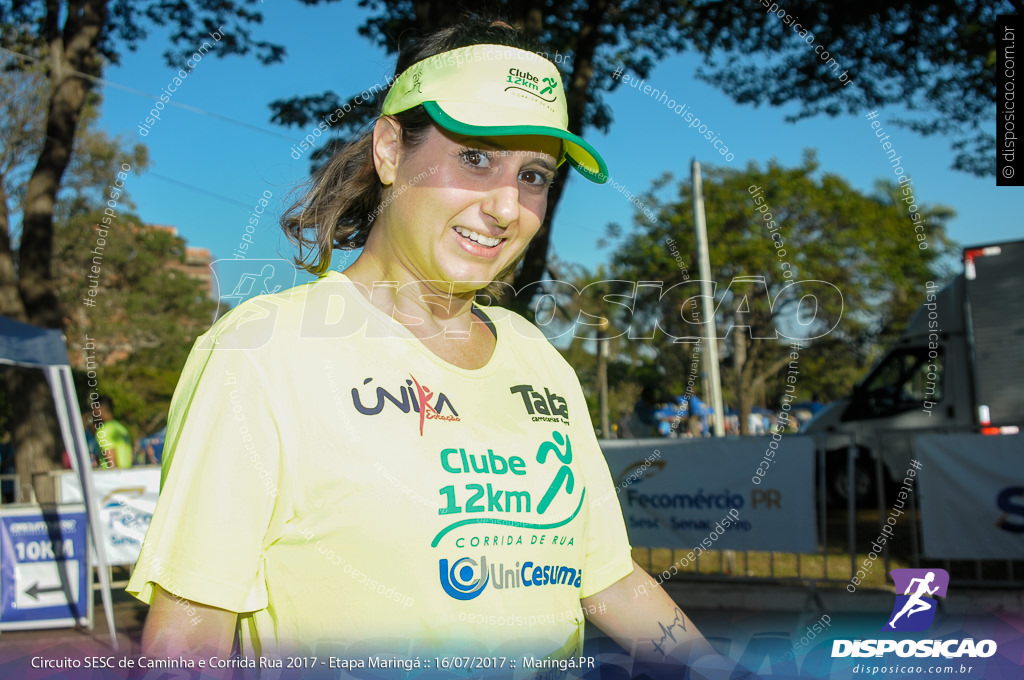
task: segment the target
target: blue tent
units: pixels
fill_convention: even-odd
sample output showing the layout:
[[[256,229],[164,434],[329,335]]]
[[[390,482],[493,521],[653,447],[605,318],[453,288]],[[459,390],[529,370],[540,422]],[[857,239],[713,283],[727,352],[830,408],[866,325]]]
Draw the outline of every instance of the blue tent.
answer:
[[[676,402],[682,406],[685,405],[687,408],[683,411],[686,416],[691,414],[702,416],[706,416],[713,413],[713,408],[694,395],[687,397],[685,395],[676,397]]]
[[[667,406],[653,412],[654,417],[660,419],[666,419],[673,418],[677,415],[685,415],[686,411],[675,407]]]
[[[0,363],[25,367],[42,367],[67,365],[68,361],[67,350],[63,333],[58,330],[40,328],[0,316]]]
[[[673,419],[677,416],[681,418],[687,418],[692,415],[696,415],[700,417],[703,429],[706,433],[708,429],[707,417],[714,412],[710,406],[694,395],[681,395],[674,398],[678,406],[672,407],[667,407],[659,410],[656,415],[662,418]]]
[[[807,401],[793,404],[792,409],[804,409],[809,410],[813,414],[815,414],[825,406],[821,402],[811,401]]]
[[[117,650],[117,641],[113,612],[108,570],[99,522],[99,510],[92,482],[91,464],[69,364],[65,335],[59,330],[41,328],[0,316],[0,364],[29,368],[37,368],[44,371],[52,393],[64,445],[82,484],[89,527],[92,535],[92,546],[97,557],[102,598],[113,648]]]

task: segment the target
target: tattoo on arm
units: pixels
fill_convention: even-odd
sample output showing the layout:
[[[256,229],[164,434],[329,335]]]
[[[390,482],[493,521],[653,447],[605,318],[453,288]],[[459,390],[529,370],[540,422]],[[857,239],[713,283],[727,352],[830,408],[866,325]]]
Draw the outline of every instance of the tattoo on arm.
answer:
[[[671,639],[673,643],[677,642],[674,630],[686,631],[685,617],[680,607],[674,608],[674,618],[667,627],[664,622],[659,622],[658,624],[663,633],[661,637],[658,641],[652,643],[655,650],[661,653],[663,657],[667,657],[667,653],[664,649],[663,646],[667,639]]]

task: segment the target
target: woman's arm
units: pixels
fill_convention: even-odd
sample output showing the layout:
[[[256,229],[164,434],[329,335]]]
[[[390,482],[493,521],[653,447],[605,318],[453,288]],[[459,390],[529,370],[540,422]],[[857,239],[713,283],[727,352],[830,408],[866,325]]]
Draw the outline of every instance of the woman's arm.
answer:
[[[588,619],[643,664],[665,667],[674,666],[677,673],[680,664],[699,672],[692,677],[723,679],[749,677],[732,661],[718,654],[683,611],[651,577],[634,560],[632,573],[600,592],[580,601]]]
[[[580,600],[589,620],[636,658],[643,661],[664,662],[669,658],[691,659],[707,654],[716,653],[696,627],[659,585],[634,561],[632,573],[597,594]]]
[[[154,583],[154,593],[143,631],[141,650],[144,655],[165,658],[176,658],[180,656],[196,659],[214,656],[225,658],[230,655],[237,621],[237,613],[178,598]]]

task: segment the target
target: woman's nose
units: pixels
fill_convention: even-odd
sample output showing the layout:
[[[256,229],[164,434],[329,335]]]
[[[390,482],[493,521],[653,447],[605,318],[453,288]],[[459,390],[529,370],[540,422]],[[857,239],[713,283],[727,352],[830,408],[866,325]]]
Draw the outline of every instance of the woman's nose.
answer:
[[[489,190],[482,204],[482,210],[494,219],[497,225],[503,228],[507,227],[519,217],[519,190],[517,177],[510,180],[503,181]]]

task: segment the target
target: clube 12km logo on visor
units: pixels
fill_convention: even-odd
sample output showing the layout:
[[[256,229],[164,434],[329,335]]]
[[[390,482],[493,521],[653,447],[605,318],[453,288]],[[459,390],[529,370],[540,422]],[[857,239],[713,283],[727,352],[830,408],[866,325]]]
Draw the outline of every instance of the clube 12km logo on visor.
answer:
[[[938,604],[938,597],[946,598],[949,582],[949,573],[943,569],[913,569],[907,568],[890,570],[896,588],[894,605],[885,625],[880,630],[885,633],[924,631],[933,625]],[[900,657],[935,657],[954,658],[959,657],[986,658],[995,654],[998,645],[992,640],[982,640],[976,643],[972,638],[961,639],[846,640],[834,640],[831,657],[880,657],[893,652]]]

